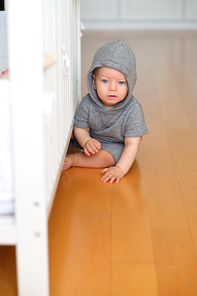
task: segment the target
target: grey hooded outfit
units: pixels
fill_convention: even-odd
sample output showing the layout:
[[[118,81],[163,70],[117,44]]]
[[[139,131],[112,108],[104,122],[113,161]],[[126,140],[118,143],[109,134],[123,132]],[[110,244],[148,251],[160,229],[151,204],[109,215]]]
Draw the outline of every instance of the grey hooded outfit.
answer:
[[[107,44],[98,49],[93,59],[92,65],[87,75],[87,85],[89,92],[86,96],[82,98],[75,116],[74,125],[79,128],[90,128],[90,137],[97,139],[101,144],[101,148],[109,152],[114,158],[117,163],[124,148],[124,137],[139,137],[149,132],[145,122],[142,107],[132,94],[132,92],[136,82],[136,62],[135,57],[132,51],[122,39],[118,41],[114,41]],[[116,106],[109,110],[106,110],[102,102],[99,98],[96,91],[93,86],[93,79],[92,74],[95,68],[102,67],[105,66],[114,68],[123,73],[126,77],[128,85],[128,91],[127,95],[123,101],[119,102]],[[76,140],[74,140],[76,146],[78,146]]]

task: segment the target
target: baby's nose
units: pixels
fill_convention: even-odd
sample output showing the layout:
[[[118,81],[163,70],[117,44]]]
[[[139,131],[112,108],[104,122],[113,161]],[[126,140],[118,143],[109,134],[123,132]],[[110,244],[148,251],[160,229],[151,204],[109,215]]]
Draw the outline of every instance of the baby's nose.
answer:
[[[112,90],[116,90],[117,88],[117,86],[115,82],[111,82],[109,85],[109,89]]]

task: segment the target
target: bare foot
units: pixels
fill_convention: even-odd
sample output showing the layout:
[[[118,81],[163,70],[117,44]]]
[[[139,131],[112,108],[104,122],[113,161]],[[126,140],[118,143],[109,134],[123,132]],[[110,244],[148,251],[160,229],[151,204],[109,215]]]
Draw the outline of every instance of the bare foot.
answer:
[[[62,169],[62,172],[69,169],[71,167],[75,165],[76,159],[75,154],[69,154],[65,157]]]

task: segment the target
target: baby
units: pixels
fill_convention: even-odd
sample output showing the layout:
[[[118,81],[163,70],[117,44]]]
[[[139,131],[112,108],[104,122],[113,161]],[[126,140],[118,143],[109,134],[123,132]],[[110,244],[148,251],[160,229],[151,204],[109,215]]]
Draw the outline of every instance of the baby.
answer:
[[[133,89],[136,82],[136,61],[133,52],[123,40],[110,42],[98,49],[93,59],[92,65],[87,75],[87,85],[89,92],[80,102],[74,121],[74,137],[71,141],[71,146],[82,148],[83,152],[69,154],[65,157],[62,172],[74,166],[78,167],[97,168],[104,168],[102,171],[103,175],[101,181],[103,182],[118,183],[129,170],[135,159],[138,151],[142,136],[148,132],[143,113],[142,107],[132,94]]]

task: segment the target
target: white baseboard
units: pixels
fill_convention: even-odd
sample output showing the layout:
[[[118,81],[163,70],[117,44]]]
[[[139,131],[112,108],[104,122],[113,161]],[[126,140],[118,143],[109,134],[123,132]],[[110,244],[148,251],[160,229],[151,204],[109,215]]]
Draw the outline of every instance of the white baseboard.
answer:
[[[125,30],[171,30],[184,31],[197,30],[197,22],[187,22],[189,21],[181,22],[158,22],[128,22],[100,22],[83,20],[86,30],[120,30],[118,31]]]

